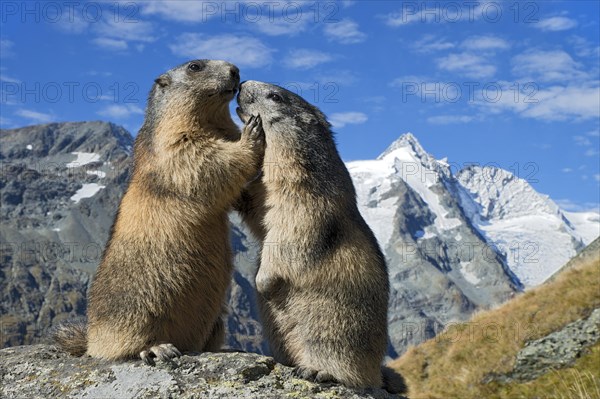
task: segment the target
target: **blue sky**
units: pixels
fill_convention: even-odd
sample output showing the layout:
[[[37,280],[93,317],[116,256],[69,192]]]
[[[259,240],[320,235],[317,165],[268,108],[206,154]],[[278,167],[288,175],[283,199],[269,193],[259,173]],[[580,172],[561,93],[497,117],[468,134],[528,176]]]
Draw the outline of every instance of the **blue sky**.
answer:
[[[599,1],[458,1],[425,3],[421,1],[238,1],[156,1],[148,2],[0,2],[1,45],[0,50],[0,124],[5,128],[56,121],[107,120],[123,125],[134,134],[142,123],[146,97],[154,78],[167,69],[193,58],[226,59],[240,66],[242,78],[275,82],[299,93],[326,112],[336,131],[340,152],[345,160],[374,158],[402,133],[411,131],[436,158],[447,157],[454,170],[471,163],[498,165],[528,179],[538,191],[545,193],[567,209],[598,209],[600,182],[600,52]]]

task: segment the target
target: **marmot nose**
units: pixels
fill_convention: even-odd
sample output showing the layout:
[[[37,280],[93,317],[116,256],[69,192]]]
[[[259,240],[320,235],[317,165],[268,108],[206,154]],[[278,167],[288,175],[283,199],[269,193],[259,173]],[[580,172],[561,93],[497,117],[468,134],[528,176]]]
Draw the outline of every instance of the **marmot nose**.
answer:
[[[239,70],[237,67],[233,66],[231,66],[230,69],[230,76],[233,78],[238,80],[239,82],[240,77]]]

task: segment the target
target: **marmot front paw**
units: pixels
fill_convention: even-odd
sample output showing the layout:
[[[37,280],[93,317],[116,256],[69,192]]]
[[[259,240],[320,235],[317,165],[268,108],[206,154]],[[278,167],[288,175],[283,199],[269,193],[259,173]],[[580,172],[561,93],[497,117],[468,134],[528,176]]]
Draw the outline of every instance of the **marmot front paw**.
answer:
[[[296,376],[309,381],[321,383],[332,383],[337,382],[335,378],[328,372],[315,370],[308,367],[298,366],[294,368],[293,373]]]
[[[252,146],[257,152],[260,156],[261,160],[264,155],[265,143],[265,134],[262,125],[262,120],[260,115],[252,115],[244,127],[242,137],[246,140],[250,142]]]
[[[140,352],[140,358],[147,364],[151,366],[155,366],[155,357],[163,361],[169,361],[174,358],[182,356],[181,352],[172,344],[167,343],[153,346],[147,350]]]

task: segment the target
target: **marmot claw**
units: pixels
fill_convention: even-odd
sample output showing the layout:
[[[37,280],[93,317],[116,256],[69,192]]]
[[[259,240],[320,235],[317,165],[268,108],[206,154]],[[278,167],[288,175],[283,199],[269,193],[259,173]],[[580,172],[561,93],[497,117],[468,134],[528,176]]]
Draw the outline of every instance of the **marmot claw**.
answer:
[[[331,374],[324,371],[318,371],[308,367],[299,366],[294,368],[293,374],[303,379],[314,382],[323,383],[332,382],[336,382],[335,378]]]
[[[140,352],[140,358],[147,364],[151,366],[155,366],[155,357],[163,361],[169,361],[174,358],[182,356],[181,352],[172,344],[166,343],[153,346],[147,350]]]
[[[247,137],[253,141],[257,142],[261,144],[264,142],[264,131],[262,127],[262,120],[260,115],[252,115],[244,128],[244,132]]]

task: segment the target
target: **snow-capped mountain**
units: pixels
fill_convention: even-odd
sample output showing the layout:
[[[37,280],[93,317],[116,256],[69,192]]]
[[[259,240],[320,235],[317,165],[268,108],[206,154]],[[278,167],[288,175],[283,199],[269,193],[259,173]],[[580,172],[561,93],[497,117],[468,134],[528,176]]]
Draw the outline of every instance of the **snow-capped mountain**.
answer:
[[[492,167],[470,167],[459,172],[456,177],[460,190],[461,205],[471,221],[497,250],[504,254],[508,265],[526,287],[534,286],[542,283],[600,234],[597,214],[589,213],[582,215],[575,213],[565,213],[547,196],[536,192],[528,182],[505,170]]]
[[[462,237],[457,228],[465,224],[483,238],[487,246],[484,250],[489,255],[494,252],[498,254],[505,266],[517,277],[516,284],[520,283],[527,287],[538,285],[550,276],[580,250],[600,235],[600,219],[598,213],[572,213],[562,211],[549,197],[536,192],[528,182],[503,169],[492,167],[469,167],[453,175],[446,161],[435,159],[423,149],[414,136],[409,133],[402,136],[375,160],[349,162],[347,165],[354,179],[361,211],[384,249],[394,244],[391,240],[395,226],[391,222],[400,205],[396,196],[390,194],[395,180],[401,179],[432,215],[431,221],[420,220],[420,228],[412,227],[411,236],[418,244],[436,237],[448,237],[459,243]],[[478,280],[477,271],[462,260],[462,274],[470,283]]]

